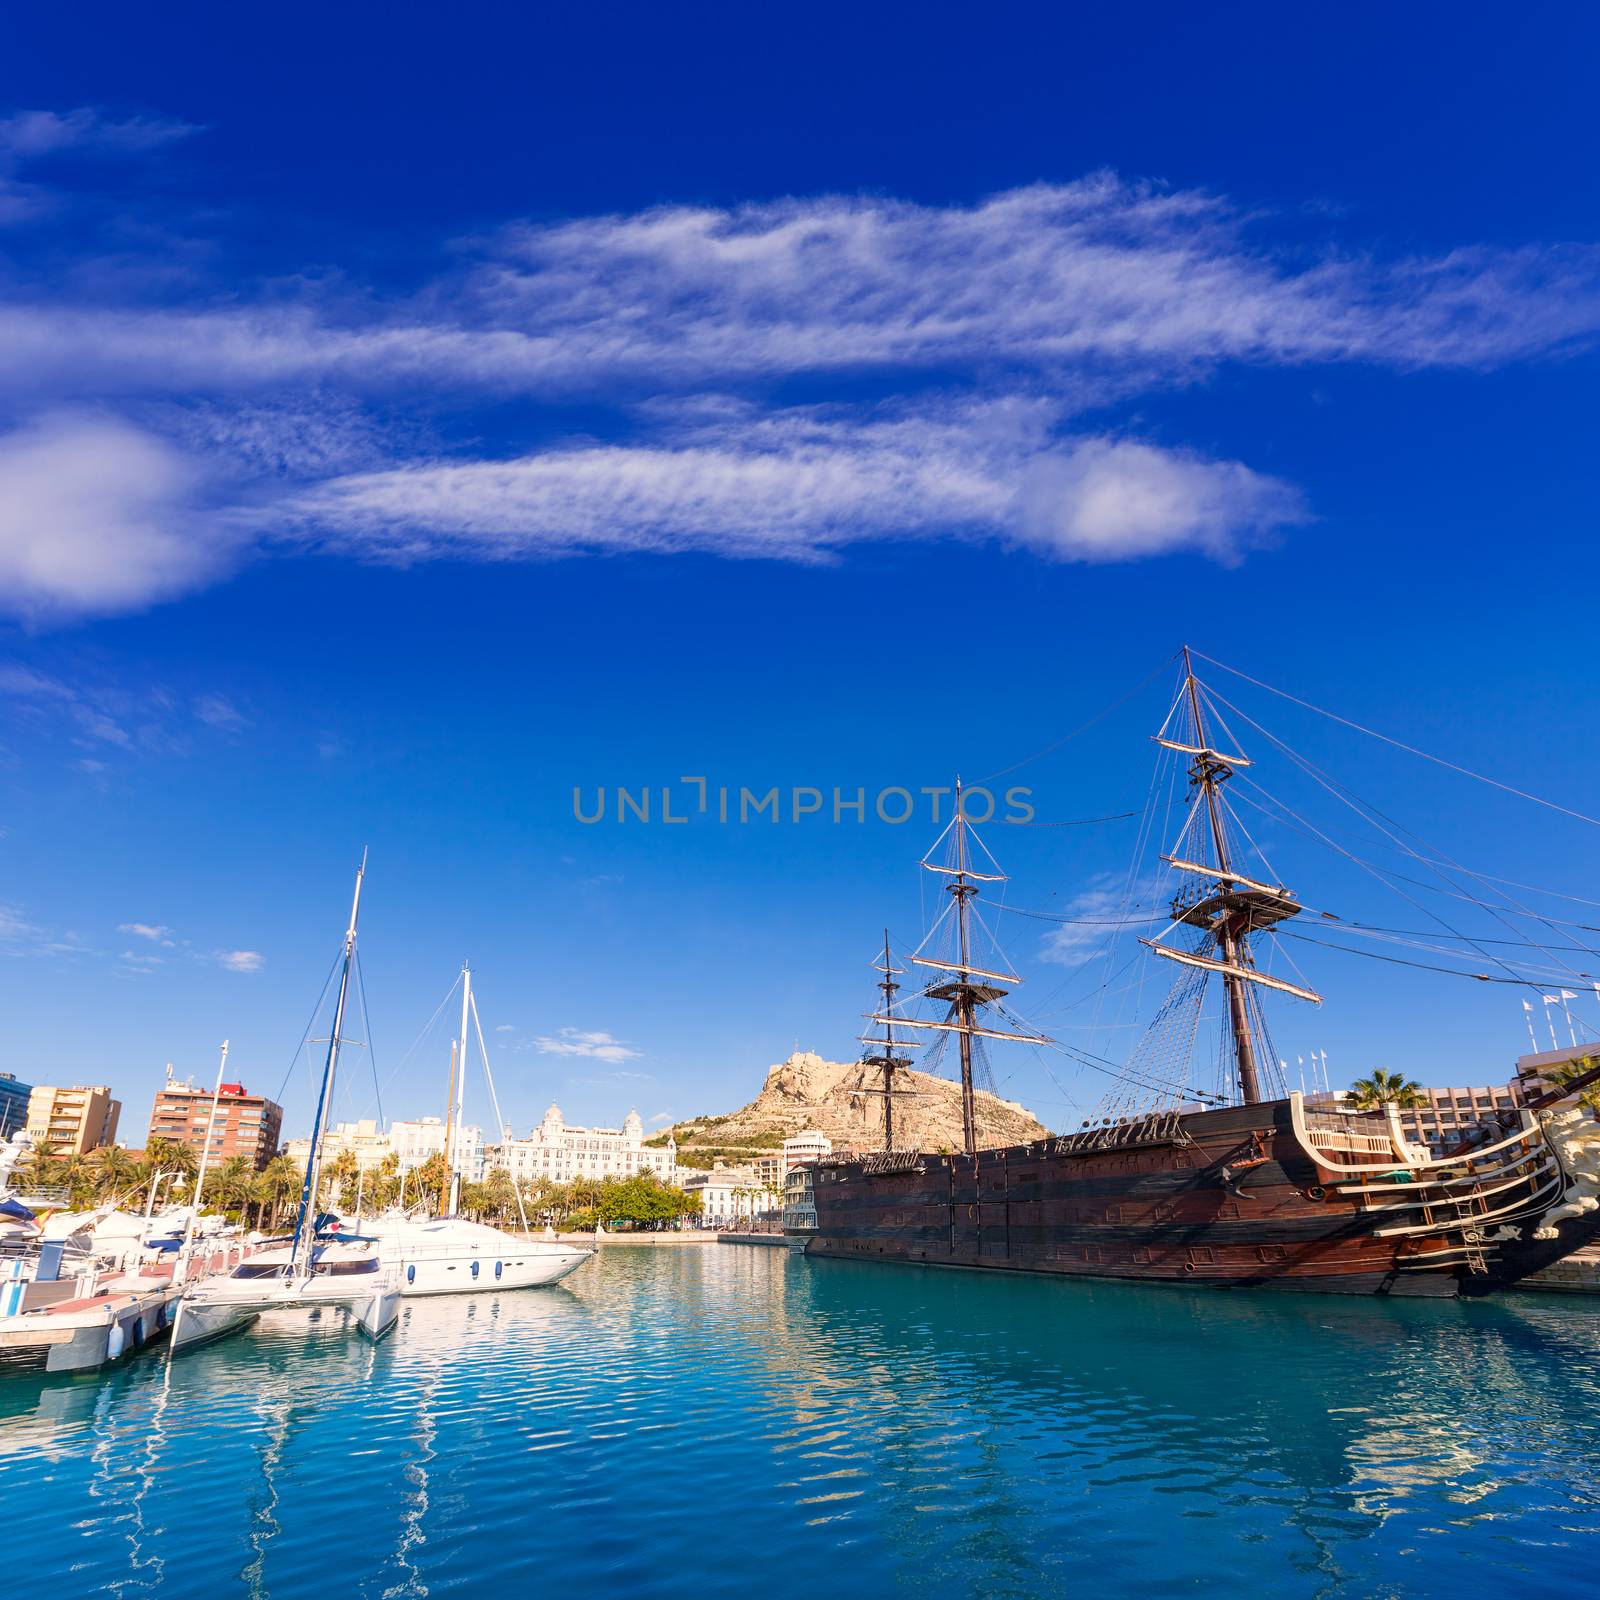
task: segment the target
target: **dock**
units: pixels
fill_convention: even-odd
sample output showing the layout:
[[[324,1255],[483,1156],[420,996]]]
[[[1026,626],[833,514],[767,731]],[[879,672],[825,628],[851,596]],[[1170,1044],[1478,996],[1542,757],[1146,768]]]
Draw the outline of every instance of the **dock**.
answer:
[[[1583,1294],[1600,1294],[1600,1246],[1590,1246],[1576,1251],[1550,1266],[1522,1280],[1513,1287],[1528,1292]]]

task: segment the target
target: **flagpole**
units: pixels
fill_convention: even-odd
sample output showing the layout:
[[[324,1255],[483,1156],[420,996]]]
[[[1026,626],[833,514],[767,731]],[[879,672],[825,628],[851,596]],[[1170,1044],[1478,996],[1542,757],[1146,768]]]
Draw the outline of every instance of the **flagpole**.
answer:
[[[1532,1019],[1532,1004],[1523,999],[1522,1004],[1525,1014],[1525,1021],[1529,1032],[1531,1049],[1534,1054],[1540,1053]],[[1597,996],[1600,996],[1600,986],[1597,986]]]

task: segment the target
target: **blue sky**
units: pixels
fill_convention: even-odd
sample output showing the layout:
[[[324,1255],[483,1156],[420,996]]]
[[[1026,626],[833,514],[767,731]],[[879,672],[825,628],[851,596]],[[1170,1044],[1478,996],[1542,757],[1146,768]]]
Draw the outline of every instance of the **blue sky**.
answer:
[[[1346,8],[1335,24],[1248,5],[1065,17],[1048,7],[752,15],[747,8],[529,10],[277,7],[270,30],[192,7],[8,17],[0,60],[0,794],[7,1071],[116,1084],[137,1139],[164,1061],[204,1075],[224,1034],[251,1086],[278,1089],[335,946],[354,860],[372,848],[363,948],[385,1112],[436,1110],[445,1063],[407,1050],[464,957],[474,961],[508,1115],[525,1123],[553,1096],[577,1119],[729,1109],[795,1044],[849,1051],[879,929],[919,938],[927,824],[579,825],[574,785],[929,786],[1022,762],[1157,674],[1085,735],[1020,768],[1042,823],[1139,810],[1179,643],[1522,789],[1594,814],[1595,383],[1600,261],[1593,220],[1592,18],[1538,4],[1518,11]],[[1594,827],[1447,774],[1218,675],[1222,695],[1463,864],[1579,900],[1530,899],[1548,918],[1599,922]],[[1432,1082],[1501,1081],[1526,1039],[1518,993],[1307,947],[1295,951],[1328,1004],[1279,1013],[1283,1051],[1327,1048],[1336,1079],[1388,1063]],[[1119,1056],[1152,1002],[1148,987],[1068,1010],[1099,981],[1082,940],[1129,867],[1137,823],[989,830],[1018,906],[1085,922],[1004,921],[1031,1020],[1086,1048]],[[1439,928],[1346,861],[1280,825],[1261,842],[1307,904],[1415,933]],[[1103,1092],[1095,1073],[996,1055],[999,1085],[1062,1125]],[[1326,827],[1361,825],[1254,739],[1260,780]],[[1558,972],[1600,970],[1580,926]],[[374,1109],[363,1062],[341,1112]]]

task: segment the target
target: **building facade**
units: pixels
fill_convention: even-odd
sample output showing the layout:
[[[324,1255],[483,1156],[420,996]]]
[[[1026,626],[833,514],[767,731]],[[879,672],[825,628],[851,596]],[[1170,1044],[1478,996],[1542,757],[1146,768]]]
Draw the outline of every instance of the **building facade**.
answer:
[[[264,1167],[277,1150],[282,1124],[283,1108],[261,1094],[251,1095],[241,1083],[223,1083],[215,1097],[215,1116],[213,1121],[213,1092],[188,1080],[180,1083],[170,1079],[156,1095],[146,1139],[164,1139],[189,1146],[198,1158],[205,1150],[208,1127],[211,1133],[209,1159],[212,1163],[240,1156],[258,1170]]]
[[[710,1170],[682,1169],[679,1178],[680,1186],[690,1195],[700,1198],[700,1224],[707,1227],[728,1227],[750,1222],[760,1213],[777,1208],[781,1200],[777,1187],[762,1181],[753,1164],[727,1166],[717,1161]]]
[[[356,1122],[342,1122],[327,1130],[323,1142],[323,1164],[325,1169],[346,1152],[354,1155],[359,1171],[368,1172],[380,1166],[393,1150],[390,1138],[373,1119],[363,1119]],[[307,1136],[286,1142],[282,1153],[303,1169],[310,1156],[311,1141]]]
[[[27,1126],[29,1102],[32,1090],[31,1085],[20,1083],[12,1073],[0,1073],[0,1141]]]
[[[26,1130],[36,1148],[47,1149],[58,1155],[82,1154],[114,1143],[120,1114],[120,1102],[113,1097],[107,1085],[62,1087],[41,1085],[30,1090]]]
[[[1517,1082],[1524,1096],[1531,1099],[1558,1086],[1550,1074],[1554,1071],[1582,1069],[1585,1063],[1600,1060],[1600,1044],[1587,1042],[1522,1056],[1516,1062]]]
[[[550,1105],[541,1123],[525,1140],[508,1137],[486,1149],[486,1167],[506,1170],[517,1183],[545,1180],[567,1184],[577,1178],[630,1177],[645,1171],[670,1184],[677,1181],[676,1145],[670,1138],[664,1146],[646,1146],[643,1122],[636,1110],[631,1110],[620,1129],[567,1125],[557,1104]]]
[[[417,1119],[391,1121],[389,1132],[390,1142],[402,1172],[413,1171],[434,1155],[443,1155],[445,1146],[445,1123],[442,1117],[431,1116]],[[471,1125],[452,1130],[450,1142],[453,1166],[465,1182],[480,1183],[486,1174],[485,1148],[480,1127]]]
[[[805,1130],[798,1134],[784,1139],[782,1146],[783,1172],[785,1176],[797,1166],[808,1163],[813,1163],[833,1153],[833,1144],[830,1137],[816,1130]]]

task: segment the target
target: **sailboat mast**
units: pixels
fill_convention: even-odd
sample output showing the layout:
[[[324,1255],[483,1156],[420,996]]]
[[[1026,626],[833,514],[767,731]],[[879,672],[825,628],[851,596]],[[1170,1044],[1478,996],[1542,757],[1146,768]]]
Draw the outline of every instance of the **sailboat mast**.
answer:
[[[349,921],[345,938],[340,982],[314,1119],[308,1161],[290,1254],[290,1273],[301,1270],[303,1242],[305,1260],[309,1262],[315,1229],[308,1225],[308,1215],[314,1225],[314,1211],[322,1166],[322,1149],[327,1118],[331,1108],[344,1018],[349,992],[355,948],[360,900],[366,862],[365,854],[357,872]]]
[[[462,1111],[468,1052],[467,1040],[471,1002],[471,974],[469,965],[464,963],[462,971],[462,1005],[460,1039],[461,1043],[459,1072],[455,1076],[454,1098],[452,1107],[456,1130],[457,1151],[460,1147],[462,1132]],[[453,1215],[458,1211],[461,1183],[458,1159],[450,1167],[448,1214]]]
[[[1205,802],[1219,873],[1225,883],[1230,881],[1230,862],[1218,791],[1219,759],[1211,752],[1189,646],[1183,648],[1187,693],[1195,728],[1195,743],[1200,749],[1191,766],[1191,774]],[[1236,971],[1223,973],[1241,1097],[1245,1104],[1259,1103],[1261,1096],[1244,980]],[[1247,921],[1229,913],[1217,921],[1216,930],[1221,958],[1228,967],[1237,969],[1242,965],[1243,933]]]
[[[445,1171],[439,1195],[440,1213],[449,1214],[450,1174],[452,1170],[452,1135],[456,1089],[456,1080],[458,1064],[458,1042],[452,1039],[443,1146],[443,1156]]]

